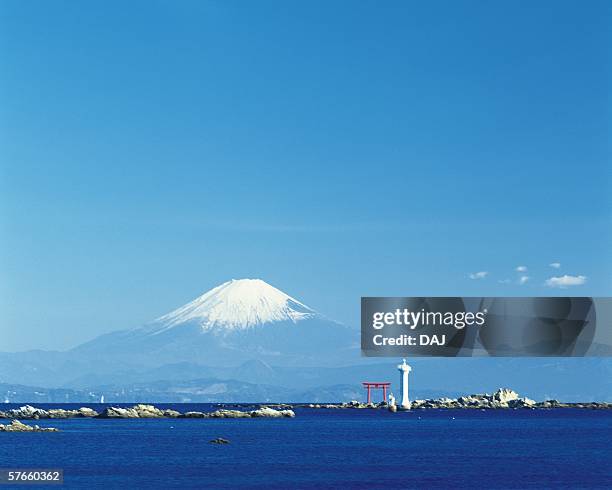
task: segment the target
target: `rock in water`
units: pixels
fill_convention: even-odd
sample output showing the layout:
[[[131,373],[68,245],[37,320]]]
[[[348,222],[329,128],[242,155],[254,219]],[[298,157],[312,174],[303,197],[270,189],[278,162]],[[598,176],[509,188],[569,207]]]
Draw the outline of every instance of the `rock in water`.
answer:
[[[247,412],[244,412],[237,410],[220,409],[210,413],[206,413],[202,414],[202,418],[250,418],[251,414]]]
[[[98,413],[94,410],[90,408],[86,407],[82,407],[76,410],[52,409],[48,410],[48,414],[49,418],[92,418],[98,416]]]
[[[173,410],[167,410],[163,411],[152,405],[142,404],[137,404],[130,408],[112,407],[107,408],[97,417],[102,418],[153,418],[174,417],[178,417],[179,413]]]
[[[163,411],[163,413],[165,417],[174,418],[181,416],[181,413],[175,410],[169,409],[167,409]]]
[[[44,428],[37,425],[32,426],[24,424],[17,420],[12,420],[11,424],[5,424],[7,425],[0,424],[0,432],[58,432],[58,429],[54,428]]]
[[[102,418],[138,418],[139,416],[137,411],[132,408],[108,407],[97,417]]]
[[[91,408],[82,407],[77,410],[54,409],[46,410],[30,406],[29,404],[15,409],[12,409],[2,413],[2,416],[6,418],[29,419],[60,418],[96,417],[99,414]]]
[[[219,437],[210,441],[209,442],[213,444],[229,444],[230,442],[229,440],[222,438]]]
[[[510,400],[508,403],[509,408],[531,408],[535,406],[536,402],[533,400],[526,397],[522,397],[524,398],[518,398],[514,400]]]
[[[275,418],[288,417],[292,418],[296,416],[293,410],[277,410],[267,407],[262,407],[249,413],[251,417],[268,417]]]
[[[188,411],[190,412],[185,412],[182,416],[182,417],[187,418],[205,418],[206,416],[206,414],[202,412],[194,411]]]
[[[25,405],[20,407],[16,409],[9,410],[4,413],[7,418],[36,419],[43,418],[48,418],[49,416],[48,412],[42,409],[37,408],[29,405]]]
[[[276,410],[265,406],[255,410],[248,412],[238,410],[220,409],[210,413],[194,412],[186,412],[182,417],[189,418],[280,418],[287,417],[291,418],[295,417],[295,412],[292,410]]]
[[[504,404],[502,403],[507,403],[510,401],[518,399],[519,397],[518,393],[508,388],[499,388],[493,395],[493,399],[498,402]]]

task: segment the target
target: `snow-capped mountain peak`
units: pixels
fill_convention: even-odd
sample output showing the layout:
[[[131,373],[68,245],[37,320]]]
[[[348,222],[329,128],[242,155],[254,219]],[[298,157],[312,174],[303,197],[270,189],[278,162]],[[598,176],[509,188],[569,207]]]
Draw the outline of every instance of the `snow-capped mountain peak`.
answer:
[[[285,321],[296,322],[318,315],[315,311],[262,280],[258,279],[242,279],[229,281],[214,288],[187,304],[155,320],[155,334],[181,324],[198,324],[203,330],[218,329],[238,330],[251,328],[265,323]]]

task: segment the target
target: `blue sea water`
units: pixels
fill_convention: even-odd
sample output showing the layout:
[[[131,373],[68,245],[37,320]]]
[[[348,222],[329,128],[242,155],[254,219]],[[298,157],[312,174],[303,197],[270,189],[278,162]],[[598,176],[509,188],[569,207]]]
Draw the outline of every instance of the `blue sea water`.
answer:
[[[383,410],[338,410],[297,408],[295,419],[188,419],[114,420],[97,419],[39,420],[38,425],[59,427],[60,433],[0,433],[0,468],[63,468],[66,488],[330,488],[520,488],[612,488],[612,412],[573,409],[488,411],[446,410],[415,411],[393,414]],[[181,410],[213,410],[211,405],[164,405]],[[215,445],[208,442],[215,437],[230,439],[229,445]]]

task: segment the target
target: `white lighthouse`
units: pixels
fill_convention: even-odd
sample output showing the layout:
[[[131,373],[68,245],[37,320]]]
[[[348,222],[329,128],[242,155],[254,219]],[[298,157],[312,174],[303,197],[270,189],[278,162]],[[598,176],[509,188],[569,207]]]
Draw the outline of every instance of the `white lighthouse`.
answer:
[[[397,366],[400,373],[400,402],[399,409],[404,410],[410,410],[409,390],[408,377],[411,370],[411,367],[407,364],[405,359],[403,359],[403,363]]]

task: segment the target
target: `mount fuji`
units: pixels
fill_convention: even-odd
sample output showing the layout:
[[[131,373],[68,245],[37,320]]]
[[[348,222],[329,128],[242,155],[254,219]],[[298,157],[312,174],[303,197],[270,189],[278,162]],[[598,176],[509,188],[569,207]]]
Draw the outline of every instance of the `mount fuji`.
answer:
[[[357,331],[326,318],[301,302],[260,279],[239,279],[221,284],[188,303],[142,327],[131,330],[115,332],[101,336],[72,350],[72,354],[92,359],[99,358],[107,362],[113,359],[145,366],[182,362],[191,362],[212,366],[236,366],[246,361],[254,360],[263,361],[278,366],[325,366],[345,364],[359,360],[359,340]]]
[[[186,323],[197,323],[204,331],[213,330],[219,331],[244,330],[268,323],[288,321],[295,323],[318,315],[315,311],[260,279],[242,279],[229,281],[212,289],[184,306],[154,321],[154,325],[158,325],[154,334],[167,330]]]

